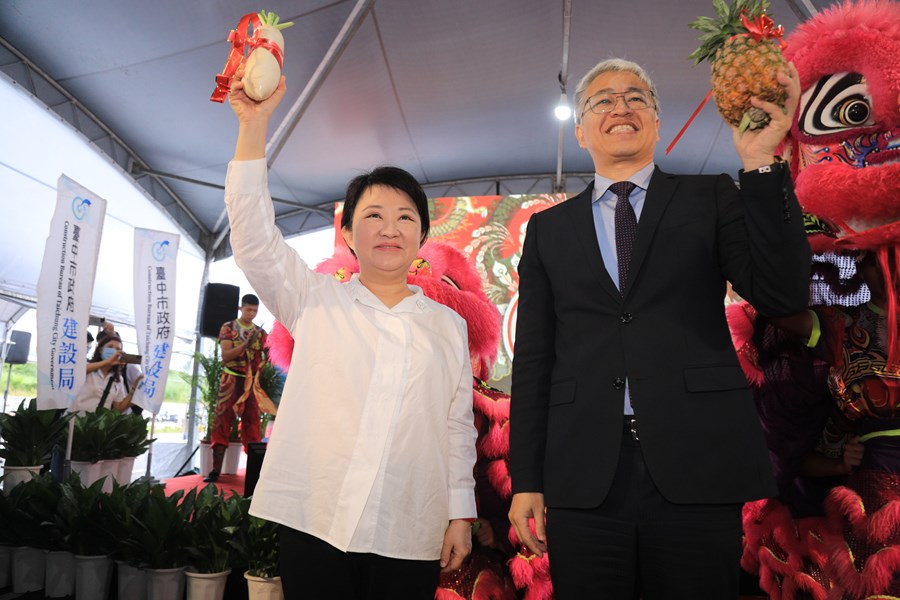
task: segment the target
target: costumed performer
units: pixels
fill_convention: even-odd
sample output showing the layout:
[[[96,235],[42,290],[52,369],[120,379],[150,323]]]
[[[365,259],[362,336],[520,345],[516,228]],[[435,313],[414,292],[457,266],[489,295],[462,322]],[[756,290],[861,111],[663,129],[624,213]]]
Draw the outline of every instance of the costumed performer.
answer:
[[[220,476],[225,453],[230,441],[231,434],[236,418],[240,415],[240,433],[244,451],[248,452],[248,444],[261,441],[260,410],[275,415],[277,409],[260,384],[260,374],[267,359],[264,351],[267,335],[266,331],[252,322],[258,311],[259,299],[255,294],[247,294],[242,297],[239,309],[239,317],[225,323],[221,326],[218,338],[222,354],[223,369],[220,379],[218,396],[211,431],[211,446],[213,458],[213,467],[204,482],[216,482]]]
[[[857,306],[822,306],[775,323],[806,342],[824,366],[831,411],[823,414],[811,391],[816,385],[798,386],[792,372],[769,368],[758,342],[772,338],[757,321],[755,342],[740,334],[734,337],[751,379],[763,380],[757,400],[777,468],[785,471],[781,499],[752,503],[745,508],[744,568],[759,571],[761,588],[776,600],[885,597],[900,595],[900,395],[900,334],[898,324],[900,225],[900,5],[892,2],[848,2],[832,7],[800,26],[788,39],[786,55],[799,69],[803,94],[791,134],[791,162],[798,198],[818,232],[810,237],[814,251],[857,254],[857,277],[864,279],[872,299]],[[844,485],[830,490],[817,514],[808,497],[795,491],[810,482],[796,458],[803,454],[788,437],[804,440],[808,450],[831,455],[832,473],[849,473]],[[741,325],[748,311],[738,306],[729,314],[735,331],[750,331]],[[833,285],[835,296],[849,296],[854,289]],[[855,445],[864,444],[861,459]]]

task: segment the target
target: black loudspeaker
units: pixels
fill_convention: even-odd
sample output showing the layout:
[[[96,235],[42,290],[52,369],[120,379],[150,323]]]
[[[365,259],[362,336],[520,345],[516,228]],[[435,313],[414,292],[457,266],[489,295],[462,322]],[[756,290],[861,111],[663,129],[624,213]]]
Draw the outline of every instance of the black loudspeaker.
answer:
[[[6,363],[15,365],[20,364],[26,364],[28,360],[28,356],[30,348],[31,337],[31,333],[20,331],[12,331],[7,349]]]
[[[259,478],[267,447],[267,442],[256,442],[248,444],[245,480],[244,497],[252,496]]]
[[[230,284],[210,283],[206,287],[202,307],[200,325],[200,335],[217,338],[222,325],[226,322],[237,318],[239,303],[239,287]]]

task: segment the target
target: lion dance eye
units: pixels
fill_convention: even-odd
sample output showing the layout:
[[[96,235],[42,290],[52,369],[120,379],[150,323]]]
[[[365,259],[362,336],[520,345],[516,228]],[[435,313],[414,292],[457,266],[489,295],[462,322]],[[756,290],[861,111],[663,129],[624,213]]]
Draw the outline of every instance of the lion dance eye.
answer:
[[[870,107],[868,103],[865,99],[854,98],[849,99],[838,106],[836,106],[832,112],[833,119],[848,127],[857,127],[866,123],[871,113]]]
[[[872,118],[871,101],[868,95],[868,87],[862,74],[845,72],[824,76],[812,87],[805,92],[801,98],[799,124],[800,128],[805,134],[813,136],[833,133],[848,129],[874,125]]]

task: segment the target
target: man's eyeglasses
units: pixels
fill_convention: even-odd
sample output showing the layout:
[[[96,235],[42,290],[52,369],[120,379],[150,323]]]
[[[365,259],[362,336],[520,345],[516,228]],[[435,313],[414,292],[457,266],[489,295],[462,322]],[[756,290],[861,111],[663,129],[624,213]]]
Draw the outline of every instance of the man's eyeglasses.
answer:
[[[651,108],[655,108],[655,104],[652,91],[646,90],[635,89],[624,92],[604,92],[593,95],[586,100],[581,114],[581,118],[589,110],[596,114],[602,114],[610,112],[614,109],[617,104],[618,99],[621,98],[628,109],[635,111]]]

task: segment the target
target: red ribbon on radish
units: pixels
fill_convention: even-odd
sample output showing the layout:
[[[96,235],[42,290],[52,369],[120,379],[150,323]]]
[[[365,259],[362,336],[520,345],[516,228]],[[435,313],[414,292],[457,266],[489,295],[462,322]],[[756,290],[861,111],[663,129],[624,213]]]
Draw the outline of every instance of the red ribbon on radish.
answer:
[[[236,29],[230,31],[227,39],[232,45],[228,58],[223,68],[223,72],[215,76],[216,87],[210,98],[211,101],[222,103],[230,91],[232,81],[234,74],[244,58],[245,49],[249,47],[248,58],[257,50],[262,49],[270,53],[277,63],[279,74],[283,64],[284,53],[280,44],[275,40],[271,38],[271,32],[292,25],[292,23],[277,25],[277,17],[271,13],[266,17],[263,10],[263,16],[269,21],[265,23],[260,19],[260,14],[250,13],[243,16],[240,20]],[[271,91],[263,97],[257,98],[247,90],[249,95],[256,100],[261,100],[271,95]],[[253,25],[253,34],[248,37],[247,33],[249,25]],[[277,78],[272,90],[277,84]]]

